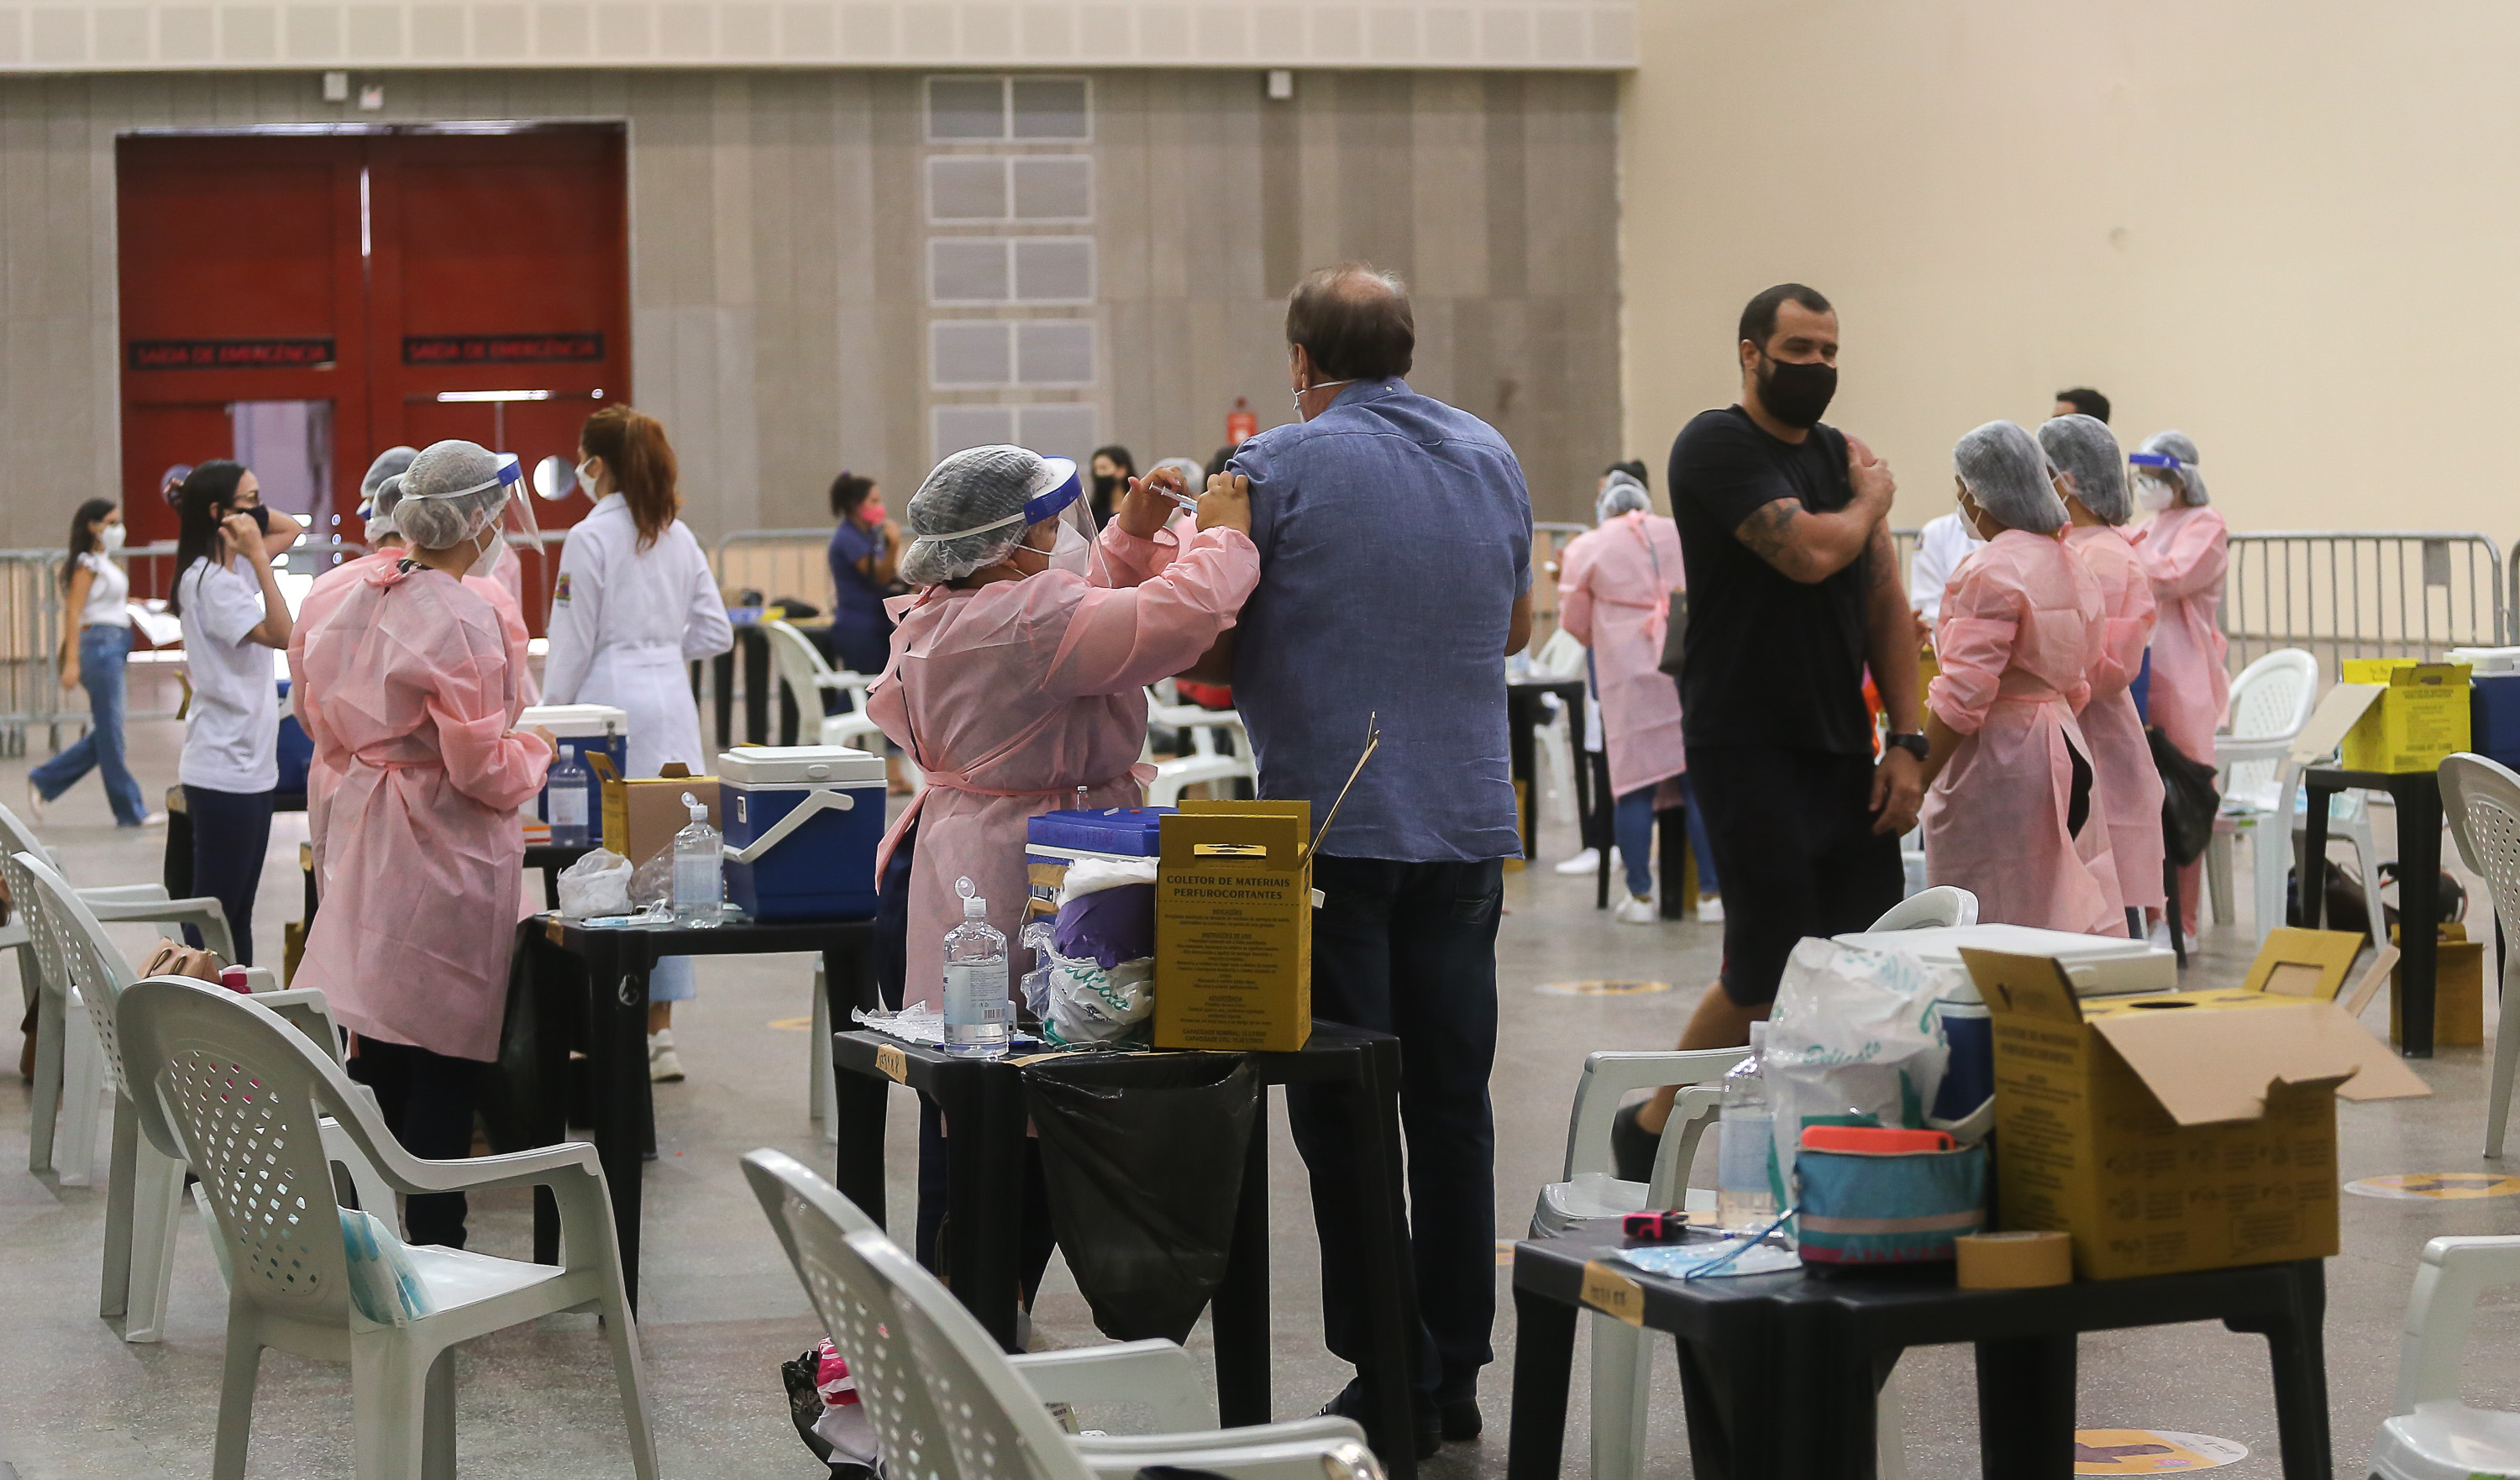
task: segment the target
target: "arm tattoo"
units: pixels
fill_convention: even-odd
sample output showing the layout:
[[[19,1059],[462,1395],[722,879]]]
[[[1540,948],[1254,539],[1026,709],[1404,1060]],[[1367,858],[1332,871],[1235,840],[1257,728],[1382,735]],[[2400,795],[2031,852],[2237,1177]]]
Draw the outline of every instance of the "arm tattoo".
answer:
[[[1905,589],[1898,570],[1894,545],[1885,520],[1874,525],[1867,545],[1866,558],[1870,567],[1868,574],[1870,587],[1876,592],[1887,586],[1899,599],[1902,605],[1906,605]]]
[[[1797,498],[1778,498],[1754,511],[1735,529],[1736,537],[1755,554],[1772,565],[1781,569],[1796,548],[1791,532],[1794,521],[1804,511]]]

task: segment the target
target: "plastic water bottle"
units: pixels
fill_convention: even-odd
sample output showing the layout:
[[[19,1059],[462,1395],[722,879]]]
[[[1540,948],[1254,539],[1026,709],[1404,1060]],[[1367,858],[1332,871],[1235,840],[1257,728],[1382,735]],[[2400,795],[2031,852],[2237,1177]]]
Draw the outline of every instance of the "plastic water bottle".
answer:
[[[943,937],[944,1008],[944,1050],[952,1055],[994,1058],[1007,1054],[1014,1013],[1009,988],[1009,955],[1006,937],[986,921],[986,900],[976,895],[971,880],[963,876],[955,886],[965,902],[965,920]]]
[[[689,810],[690,822],[673,839],[672,913],[677,926],[713,928],[722,923],[724,891],[722,835],[707,823],[707,808],[686,791],[682,797]]]
[[[1750,1054],[1725,1076],[1720,1125],[1718,1222],[1727,1231],[1756,1232],[1775,1220],[1778,1209],[1769,1174],[1774,1144],[1774,1109],[1764,1080],[1764,1050],[1768,1024],[1756,1021],[1750,1025]]]
[[[546,801],[552,845],[559,847],[584,847],[589,841],[588,772],[573,746],[563,744],[547,774]]]

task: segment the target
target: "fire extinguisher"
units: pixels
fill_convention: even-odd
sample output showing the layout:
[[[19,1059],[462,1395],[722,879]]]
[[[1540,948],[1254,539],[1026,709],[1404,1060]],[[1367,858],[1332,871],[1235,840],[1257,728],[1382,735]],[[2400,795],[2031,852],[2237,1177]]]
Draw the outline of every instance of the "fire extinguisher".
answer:
[[[1237,396],[1235,408],[1226,419],[1226,439],[1229,446],[1238,446],[1257,432],[1259,427],[1257,415],[1249,409],[1246,397]]]

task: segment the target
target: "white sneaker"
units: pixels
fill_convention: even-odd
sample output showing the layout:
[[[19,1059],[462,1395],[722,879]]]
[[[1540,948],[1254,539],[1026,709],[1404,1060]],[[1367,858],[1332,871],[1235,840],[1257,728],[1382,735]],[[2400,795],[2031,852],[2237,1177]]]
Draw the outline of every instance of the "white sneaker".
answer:
[[[1697,902],[1696,911],[1697,919],[1703,923],[1721,923],[1725,918],[1723,904],[1720,895],[1701,895]]]
[[[672,1031],[667,1029],[648,1035],[650,1073],[652,1083],[673,1083],[682,1081],[687,1077],[675,1050]]]
[[[1596,874],[1599,867],[1599,854],[1598,849],[1588,847],[1579,853],[1553,867],[1559,875],[1576,876]],[[1611,852],[1611,866],[1615,871],[1619,864],[1619,852],[1614,846]]]
[[[1654,901],[1648,896],[1631,895],[1615,908],[1614,919],[1621,924],[1651,925],[1658,923],[1658,916]]]

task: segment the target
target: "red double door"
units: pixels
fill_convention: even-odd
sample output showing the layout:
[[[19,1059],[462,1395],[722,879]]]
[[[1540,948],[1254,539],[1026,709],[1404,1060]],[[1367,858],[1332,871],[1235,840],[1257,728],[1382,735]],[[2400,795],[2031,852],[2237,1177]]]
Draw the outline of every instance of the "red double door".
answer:
[[[458,436],[520,455],[529,471],[547,455],[573,460],[579,425],[599,403],[629,399],[625,144],[619,128],[565,126],[508,132],[397,131],[345,136],[198,135],[126,137],[117,142],[123,498],[134,544],[174,537],[175,517],[158,491],[165,469],[250,450],[266,486],[297,485],[312,508],[314,532],[357,540],[359,479],[377,451]],[[533,499],[544,529],[574,522],[590,506],[575,492],[557,502]],[[549,572],[526,561],[528,619],[539,633]],[[138,585],[164,574],[135,571]]]

